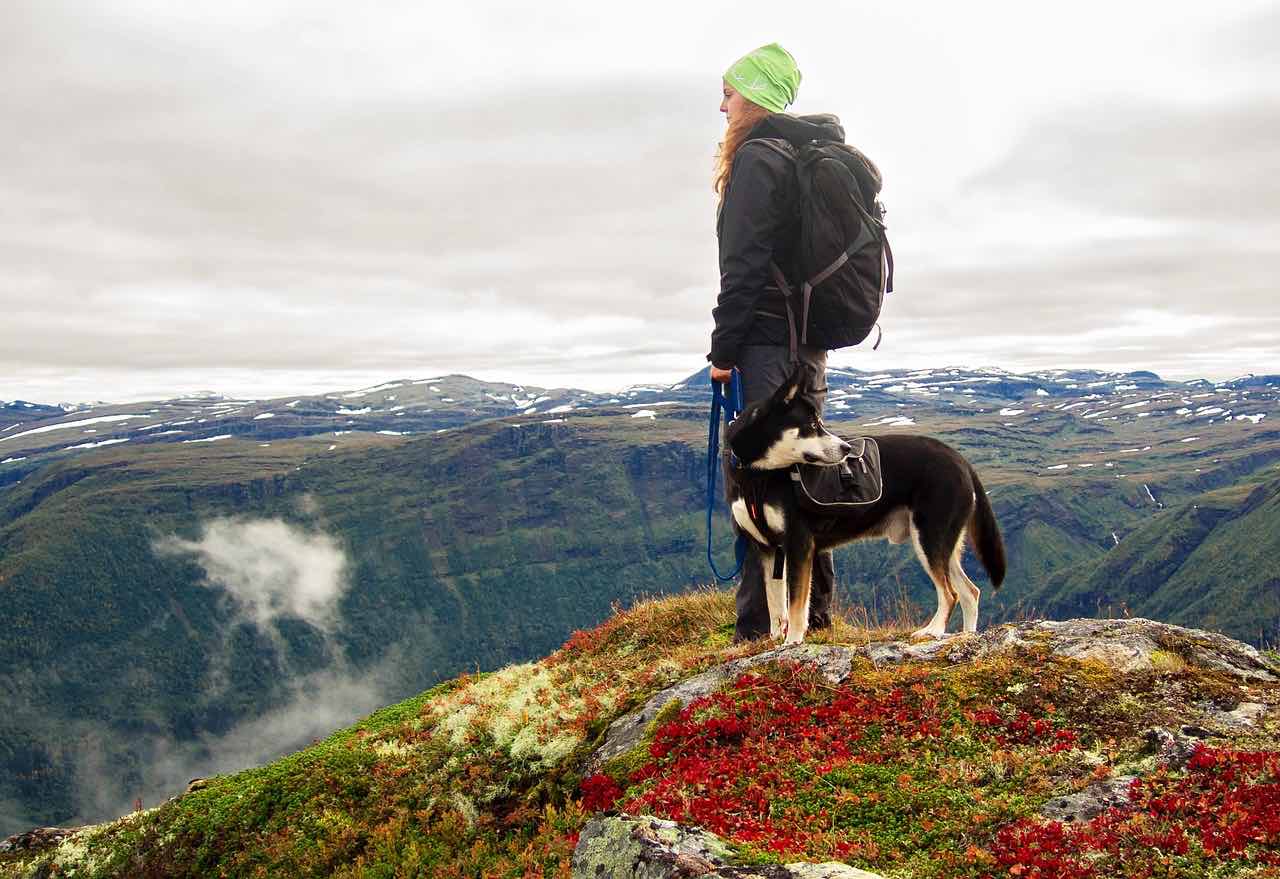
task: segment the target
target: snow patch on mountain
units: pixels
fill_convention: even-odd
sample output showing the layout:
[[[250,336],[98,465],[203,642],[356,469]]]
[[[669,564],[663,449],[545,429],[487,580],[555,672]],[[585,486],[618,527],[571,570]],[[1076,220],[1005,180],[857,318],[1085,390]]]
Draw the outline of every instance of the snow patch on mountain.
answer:
[[[6,442],[17,438],[100,423],[114,423],[141,418],[152,418],[147,414],[123,414],[119,415],[100,416],[93,418],[42,426],[8,436],[0,437],[0,442]]]

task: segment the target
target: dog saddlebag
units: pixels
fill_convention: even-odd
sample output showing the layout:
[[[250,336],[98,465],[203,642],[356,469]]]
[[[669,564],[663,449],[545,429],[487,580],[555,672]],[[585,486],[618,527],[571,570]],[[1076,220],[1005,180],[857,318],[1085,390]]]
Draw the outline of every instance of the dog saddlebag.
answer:
[[[797,502],[802,508],[815,513],[837,514],[843,509],[849,509],[874,503],[880,499],[883,487],[879,450],[874,439],[867,437],[847,439],[853,449],[842,464],[834,466],[812,465],[795,465],[791,470],[791,479]]]

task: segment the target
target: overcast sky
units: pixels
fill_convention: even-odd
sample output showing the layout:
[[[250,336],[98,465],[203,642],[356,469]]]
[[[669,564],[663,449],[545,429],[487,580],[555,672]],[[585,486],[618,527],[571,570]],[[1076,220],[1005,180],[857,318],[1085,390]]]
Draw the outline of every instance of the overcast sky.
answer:
[[[1275,3],[803,3],[801,16],[775,3],[349,3],[224,0],[218,3],[4,1],[0,18],[0,399],[55,401],[143,398],[205,388],[252,396],[321,391],[439,373],[604,390],[639,381],[675,380],[703,366],[718,280],[709,173],[724,121],[718,112],[721,73],[739,54],[776,39],[796,56],[804,77],[794,112],[833,112],[883,171],[898,289],[885,304],[883,345],[836,352],[831,362],[866,369],[952,365],[1148,369],[1179,379],[1280,371],[1280,7]]]

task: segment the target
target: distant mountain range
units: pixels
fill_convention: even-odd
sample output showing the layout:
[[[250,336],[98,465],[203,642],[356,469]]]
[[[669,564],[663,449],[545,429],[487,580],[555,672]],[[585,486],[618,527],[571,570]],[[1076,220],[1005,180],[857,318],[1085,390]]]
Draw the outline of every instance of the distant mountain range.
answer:
[[[402,436],[443,431],[494,418],[562,419],[588,412],[641,411],[651,407],[706,406],[710,379],[705,369],[674,385],[636,385],[612,394],[481,381],[462,375],[395,381],[347,392],[263,400],[236,399],[213,395],[124,404],[53,406],[22,401],[0,402],[0,461],[12,466],[0,471],[0,485],[53,460],[116,444],[200,443],[238,437],[266,442],[325,434],[339,437],[355,432]],[[1248,376],[1217,384],[1204,380],[1172,382],[1146,371],[1120,373],[1070,369],[1021,374],[995,369],[892,370],[875,373],[829,369],[830,419],[840,419],[899,407],[921,413],[951,409],[975,414],[1025,400],[1035,409],[1057,411],[1085,407],[1089,418],[1125,419],[1173,413],[1191,420],[1263,420],[1280,386],[1280,375]]]
[[[140,796],[149,803],[198,776],[260,762],[372,709],[463,672],[539,656],[639,595],[689,590],[708,583],[702,516],[708,385],[705,370],[671,386],[636,386],[611,395],[477,381],[462,375],[400,381],[343,393],[260,401],[201,397],[68,410],[19,401],[0,405],[0,779],[0,835],[35,824],[115,815]],[[829,372],[829,419],[842,434],[924,431],[960,447],[982,472],[1010,552],[1006,587],[983,598],[984,624],[1025,615],[1144,615],[1223,630],[1256,643],[1280,638],[1280,376],[1252,376],[1227,382],[1168,382],[1149,372],[1056,371],[1028,374],[960,369]],[[861,543],[838,554],[842,602],[875,618],[904,600],[928,604],[933,590],[903,548]],[[723,513],[716,518],[715,546],[727,557],[732,540]]]

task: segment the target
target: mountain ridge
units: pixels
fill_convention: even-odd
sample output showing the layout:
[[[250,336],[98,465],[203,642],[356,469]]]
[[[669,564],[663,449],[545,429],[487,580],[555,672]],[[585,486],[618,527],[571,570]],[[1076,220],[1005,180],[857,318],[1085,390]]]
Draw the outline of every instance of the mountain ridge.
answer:
[[[636,605],[571,638],[547,658],[446,682],[268,765],[192,783],[186,793],[100,826],[20,835],[0,844],[0,876],[25,879],[62,873],[93,879],[110,876],[507,876],[688,875],[663,850],[628,851],[625,865],[619,845],[600,845],[606,826],[642,814],[685,833],[712,832],[717,866],[742,876],[780,876],[779,863],[838,861],[890,879],[981,879],[1019,875],[1121,877],[1141,866],[1176,879],[1254,877],[1259,864],[1280,864],[1280,833],[1267,821],[1268,801],[1258,793],[1280,761],[1274,729],[1280,714],[1280,666],[1270,657],[1221,635],[1141,620],[1024,621],[938,641],[903,641],[904,628],[865,629],[841,620],[800,647],[779,649],[767,641],[731,646],[732,596],[705,592]],[[1211,808],[1229,797],[1230,812]]]
[[[458,374],[433,378],[397,380],[355,390],[261,400],[213,397],[189,397],[79,408],[71,412],[30,403],[0,405],[0,487],[40,464],[116,444],[217,442],[237,435],[264,441],[360,431],[395,436],[452,429],[492,418],[564,417],[617,407],[644,410],[644,406],[705,405],[710,376],[705,368],[672,385],[634,385],[613,393],[486,382]],[[1280,376],[1252,375],[1220,384],[1201,379],[1170,383],[1147,371],[1118,373],[1087,370],[1048,370],[1023,375],[993,367],[970,370],[955,368],[869,372],[833,367],[828,372],[830,418],[837,420],[845,413],[898,406],[936,410],[951,406],[967,409],[1031,399],[1033,403],[1071,396],[1081,406],[1092,400],[1131,398],[1143,393],[1180,394],[1177,407],[1220,395],[1233,406],[1244,405],[1251,392],[1264,409],[1250,412],[1203,404],[1183,415],[1203,410],[1213,416],[1263,420],[1280,387]],[[1026,413],[1007,406],[1011,418]]]
[[[0,599],[12,622],[0,635],[0,685],[10,695],[0,727],[0,816],[7,826],[102,816],[137,798],[172,792],[194,774],[229,770],[240,742],[269,720],[299,719],[321,683],[349,700],[313,714],[337,727],[372,706],[355,695],[390,701],[462,671],[533,658],[554,648],[570,632],[602,620],[613,602],[629,603],[657,588],[683,591],[704,584],[706,387],[684,389],[692,401],[660,406],[668,390],[635,391],[640,401],[476,420],[442,432],[384,436],[360,421],[333,432],[331,411],[360,401],[331,401],[322,433],[270,439],[250,433],[206,443],[128,442],[58,454],[72,439],[50,443],[55,452],[0,466]],[[1125,591],[1124,569],[1104,566],[1116,551],[1170,555],[1180,596],[1149,612],[1175,622],[1200,623],[1186,608],[1207,602],[1221,627],[1251,641],[1272,640],[1273,592],[1264,566],[1238,570],[1218,561],[1225,546],[1244,554],[1270,545],[1266,501],[1232,530],[1164,550],[1159,539],[1187,506],[1235,508],[1276,479],[1280,447],[1273,388],[1136,390],[1120,375],[1093,389],[1064,378],[1061,397],[999,398],[999,374],[832,376],[830,421],[840,433],[916,430],[947,439],[975,461],[1001,520],[1013,565],[1005,590],[985,596],[983,625],[1039,611],[1116,614],[1139,606]],[[908,553],[862,544],[838,555],[841,601],[876,618],[933,595]],[[313,615],[259,613],[245,591],[244,572],[260,562],[293,585],[276,593],[283,607],[307,608],[296,582],[313,557],[343,559],[345,573],[316,595]],[[732,542],[723,513],[715,518],[714,546],[725,554]],[[234,417],[251,431],[276,423],[250,410]],[[132,689],[100,688],[101,675],[133,682]],[[215,437],[226,433],[225,421],[200,426]],[[156,762],[159,752],[190,758]]]

